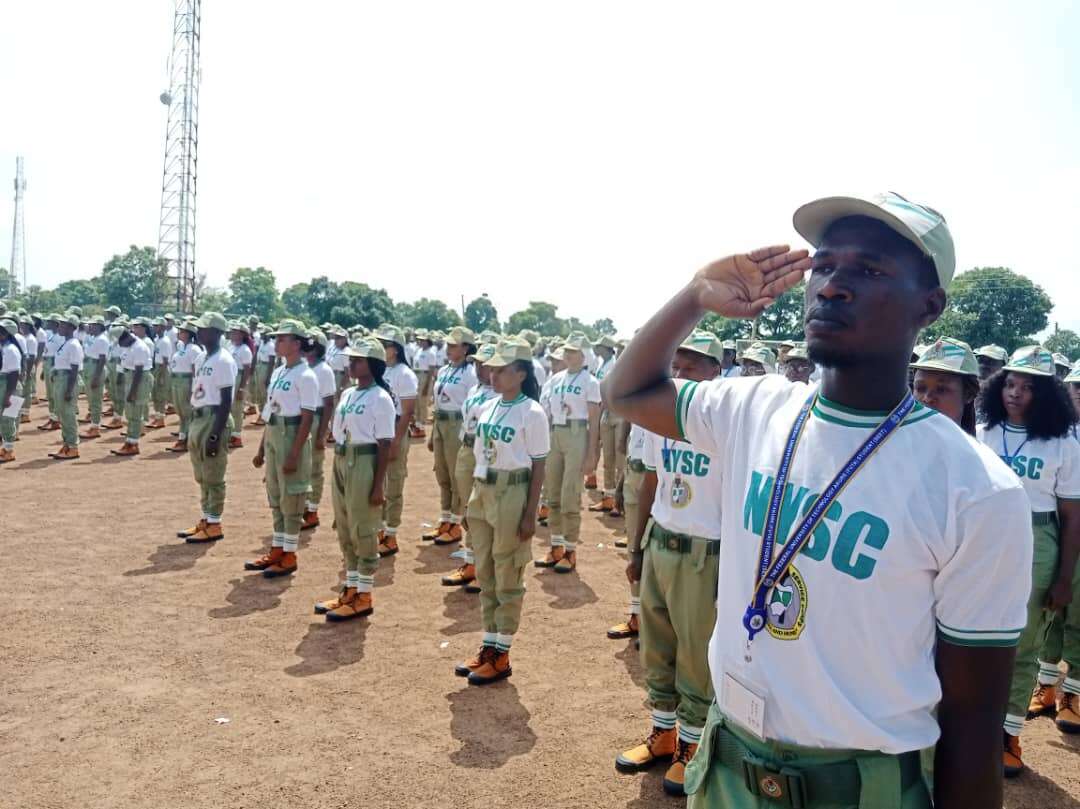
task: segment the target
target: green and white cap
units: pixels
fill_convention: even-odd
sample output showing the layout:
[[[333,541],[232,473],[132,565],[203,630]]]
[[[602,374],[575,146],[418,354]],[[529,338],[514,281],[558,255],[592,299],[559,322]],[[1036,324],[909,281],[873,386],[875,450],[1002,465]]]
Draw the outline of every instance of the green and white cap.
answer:
[[[572,350],[583,351],[590,348],[590,343],[587,337],[583,332],[577,331],[572,331],[564,340],[562,346],[563,350]]]
[[[278,326],[274,330],[270,332],[271,336],[295,336],[301,338],[308,338],[308,330],[301,321],[293,319],[286,319],[279,322]]]
[[[129,330],[126,323],[118,323],[114,321],[113,325],[110,326],[109,334],[114,340],[120,337]]]
[[[939,371],[974,377],[978,377],[979,373],[978,364],[974,354],[968,344],[962,341],[951,338],[940,338],[923,352],[918,360],[910,365],[914,369]]]
[[[737,351],[737,345],[735,340],[724,340],[722,343],[722,347],[724,351]]]
[[[385,348],[377,338],[364,336],[359,338],[355,344],[346,347],[341,351],[345,356],[352,357],[360,357],[379,360],[386,363],[386,355]]]
[[[474,333],[470,329],[459,326],[454,326],[449,332],[445,339],[446,345],[459,345],[464,344],[475,345],[477,339]]]
[[[51,321],[52,322],[57,322],[57,323],[61,320],[61,316],[57,313],[54,312],[47,314],[44,320],[47,322]]]
[[[1073,366],[1070,372],[1063,381],[1070,383],[1080,383],[1080,359]]]
[[[993,360],[1004,363],[1009,362],[1009,355],[1005,348],[994,344],[989,344],[974,350],[974,354],[977,358],[981,356]]]
[[[484,330],[478,337],[480,344],[491,344],[496,345],[501,341],[502,336],[496,332],[491,330]]]
[[[760,343],[754,343],[743,352],[742,359],[747,359],[761,363],[770,373],[775,372],[776,366],[776,355],[767,345]]]
[[[327,338],[324,332],[319,329],[313,328],[309,330],[307,335],[310,340],[319,345],[325,348],[327,345]]]
[[[723,344],[713,333],[703,330],[694,330],[685,339],[679,347],[680,350],[685,350],[711,357],[720,362],[723,358]]]
[[[373,336],[379,340],[395,343],[401,346],[406,345],[405,337],[401,329],[391,324],[382,324],[374,331]]]
[[[497,353],[497,345],[490,343],[480,345],[475,353],[467,358],[469,361],[473,361],[480,364],[485,364]]]
[[[529,343],[531,347],[535,347],[540,338],[539,333],[531,329],[522,329],[517,336]]]
[[[802,359],[809,360],[808,349],[805,343],[796,343],[792,349],[788,352],[787,357],[789,361],[793,359]]]
[[[915,244],[933,262],[941,287],[948,287],[955,272],[955,250],[952,238],[944,217],[932,208],[912,202],[893,192],[885,192],[866,197],[840,196],[823,198],[803,205],[794,213],[793,222],[796,231],[815,247],[819,247],[829,227],[841,219],[853,216],[864,216],[881,222],[897,233]]]
[[[618,347],[618,342],[609,335],[603,335],[594,343],[594,347],[606,347],[613,350]]]
[[[80,322],[80,316],[74,313],[67,313],[58,322],[66,323],[78,329]]]
[[[499,344],[493,356],[484,363],[490,367],[501,367],[509,365],[517,361],[531,361],[532,355],[532,349],[527,341],[519,337],[510,337]]]
[[[221,313],[209,311],[202,314],[196,323],[198,328],[213,329],[222,332],[228,331],[229,327],[229,322]]]
[[[8,318],[0,319],[0,328],[1,328],[10,335],[14,335],[18,333],[18,327],[14,320]]]
[[[912,350],[913,355],[917,358],[921,358],[930,346],[927,344],[920,344],[915,345]]]
[[[191,319],[184,319],[178,327],[178,330],[187,331],[193,335],[197,335],[197,331],[199,327],[197,320]]]
[[[114,318],[122,314],[122,310],[117,306],[111,305],[104,310],[106,314],[113,314]]]
[[[1005,371],[1051,377],[1057,375],[1052,354],[1041,345],[1033,345],[1018,348],[1004,367]]]
[[[1072,361],[1065,355],[1062,353],[1056,352],[1052,354],[1054,364],[1060,367],[1072,368]]]

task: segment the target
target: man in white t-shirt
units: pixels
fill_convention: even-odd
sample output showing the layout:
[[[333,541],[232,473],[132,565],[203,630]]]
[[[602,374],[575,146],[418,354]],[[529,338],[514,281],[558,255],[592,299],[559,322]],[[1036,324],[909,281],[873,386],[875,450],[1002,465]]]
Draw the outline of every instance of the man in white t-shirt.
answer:
[[[151,389],[152,373],[152,350],[145,339],[139,336],[126,326],[121,326],[123,330],[117,341],[121,349],[120,367],[123,371],[125,383],[124,411],[127,417],[128,432],[125,442],[120,449],[109,451],[114,455],[126,457],[140,454],[139,444]],[[131,328],[144,331],[145,325],[137,323]]]
[[[610,413],[606,408],[601,411],[600,430],[600,437],[603,465],[603,496],[600,502],[590,506],[589,511],[609,513],[615,506],[615,490],[619,471],[625,467],[625,446],[620,447],[618,439],[621,432],[622,420]],[[593,344],[594,351],[599,360],[599,366],[595,373],[597,381],[601,382],[614,365],[616,360],[615,353],[617,343],[610,335],[604,335]],[[586,477],[585,489],[597,489],[597,477],[594,473]]]
[[[232,403],[232,393],[236,377],[236,365],[231,353],[222,346],[222,339],[229,327],[229,321],[220,313],[206,312],[196,323],[198,341],[206,352],[198,355],[193,367],[190,399],[191,418],[187,431],[187,447],[195,479],[200,488],[202,516],[193,528],[178,533],[186,542],[195,544],[214,542],[224,537],[221,521],[225,503],[227,457],[226,442]]]
[[[162,317],[153,321],[152,326],[154,333],[153,341],[154,345],[154,362],[152,397],[153,410],[152,417],[147,425],[147,429],[157,429],[165,427],[165,418],[171,384],[170,369],[170,360],[176,343],[166,334],[166,322]]]
[[[86,394],[88,402],[88,430],[80,435],[81,439],[91,440],[101,437],[103,397],[107,375],[107,365],[110,346],[110,342],[105,330],[104,319],[100,316],[95,316],[88,321],[89,341],[85,351],[86,383]]]
[[[918,332],[941,316],[955,265],[951,236],[940,214],[890,193],[867,199],[829,197],[798,209],[794,225],[817,249],[813,259],[781,245],[723,259],[706,267],[641,329],[604,384],[608,405],[634,422],[669,438],[683,439],[724,460],[717,622],[708,651],[716,698],[696,756],[685,772],[690,809],[760,807],[770,799],[788,806],[930,806],[918,753],[936,744],[933,802],[938,809],[1002,807],[1002,717],[1016,643],[1025,621],[1032,543],[1029,507],[1021,486],[997,457],[940,414],[915,404],[907,387],[908,363]],[[695,384],[667,379],[669,361],[680,340],[708,310],[727,317],[755,317],[808,270],[805,331],[810,355],[824,370],[820,388],[795,385],[778,375]]]
[[[438,367],[437,354],[429,333],[424,330],[418,330],[416,336],[419,349],[412,364],[418,381],[418,392],[414,423],[410,428],[410,438],[426,438],[425,426],[427,420],[432,392],[434,372]]]
[[[71,460],[79,457],[78,412],[77,408],[78,390],[78,382],[84,359],[84,352],[81,344],[74,336],[80,321],[78,315],[72,314],[63,316],[58,324],[58,332],[62,340],[54,357],[53,373],[53,387],[57,413],[62,426],[62,448],[49,456],[57,460]]]
[[[723,343],[723,349],[724,353],[722,362],[721,373],[721,377],[726,378],[736,378],[742,375],[742,369],[735,362],[737,351],[737,343],[733,340],[725,340]]]

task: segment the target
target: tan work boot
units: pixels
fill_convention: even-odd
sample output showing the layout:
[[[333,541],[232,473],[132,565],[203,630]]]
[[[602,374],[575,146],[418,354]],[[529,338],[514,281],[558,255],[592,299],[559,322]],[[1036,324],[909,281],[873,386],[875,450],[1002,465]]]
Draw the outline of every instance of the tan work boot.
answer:
[[[460,524],[453,523],[449,523],[446,531],[434,538],[434,544],[442,546],[453,544],[460,541],[463,537],[463,532]]]
[[[566,551],[559,560],[555,563],[554,568],[555,572],[563,574],[570,573],[576,569],[576,550],[574,551]]]
[[[127,442],[125,442],[120,449],[109,451],[116,456],[126,457],[139,455],[140,453],[139,445]]]
[[[1005,731],[1004,736],[1003,769],[1004,769],[1004,776],[1010,778],[1017,776],[1026,768],[1022,761],[1022,752],[1019,737],[1010,735]]]
[[[591,512],[602,512],[607,513],[613,511],[615,504],[614,498],[609,496],[604,496],[599,502],[590,506],[588,510]]]
[[[635,614],[630,614],[625,622],[614,625],[607,630],[607,637],[611,639],[623,639],[633,637],[637,637],[639,633],[639,617]]]
[[[186,542],[192,544],[197,544],[214,542],[224,538],[224,535],[221,523],[206,523],[203,529],[190,536],[186,537]]]
[[[166,448],[166,451],[176,453],[186,453],[188,449],[186,440],[178,440],[171,446]]]
[[[444,586],[463,586],[472,582],[476,577],[475,565],[470,563],[466,563],[450,574],[446,575],[441,578],[441,584]]]
[[[30,418],[29,414],[24,412],[20,416],[20,424],[27,424],[31,422],[31,418]]]
[[[185,539],[198,533],[206,528],[207,522],[205,518],[201,518],[193,528],[177,532],[177,537]]]
[[[9,450],[5,448],[0,448],[0,464],[12,462],[16,460],[15,454],[13,450]]]
[[[298,567],[296,552],[283,552],[278,561],[272,564],[262,571],[264,577],[268,578],[272,578],[290,575],[296,571]]]
[[[627,537],[624,536],[620,537],[616,537],[613,543],[614,547],[622,549],[628,547],[628,542]]]
[[[547,555],[542,559],[534,560],[534,566],[540,568],[553,568],[563,557],[565,552],[563,546],[551,546]]]
[[[1032,694],[1027,713],[1027,719],[1032,719],[1044,715],[1054,716],[1057,711],[1057,689],[1053,684],[1047,685],[1037,683]]]
[[[243,412],[245,416],[255,415],[257,411],[253,404],[248,404]]]
[[[234,449],[243,448],[242,438],[238,436],[230,436],[227,447],[229,449]]]
[[[80,439],[89,440],[100,438],[102,434],[100,430],[97,426],[92,426],[84,432],[80,434]]]
[[[260,571],[264,571],[281,560],[284,555],[284,551],[282,547],[275,546],[271,548],[269,552],[258,559],[246,561],[244,565],[244,570]]]
[[[667,794],[678,797],[685,796],[684,784],[685,780],[685,769],[697,750],[698,745],[679,739],[677,749],[672,762],[665,774],[662,783],[663,789]]]
[[[1069,692],[1063,692],[1057,710],[1056,724],[1059,730],[1065,733],[1072,734],[1080,733],[1080,696]]]
[[[424,532],[421,535],[421,539],[425,541],[432,541],[449,530],[450,523],[446,521],[440,521],[440,523],[434,528]]]
[[[588,490],[596,490],[598,487],[597,478],[596,474],[590,474],[585,476],[584,488]]]
[[[164,428],[165,426],[165,422],[163,418],[159,417],[153,417],[145,424],[145,429],[150,430]]]
[[[380,557],[384,557],[391,556],[398,553],[399,547],[396,539],[396,535],[384,534],[378,545],[378,552]]]
[[[670,760],[674,755],[678,746],[677,732],[674,728],[668,729],[654,727],[643,743],[620,754],[616,759],[615,764],[616,770],[625,773],[634,773],[644,770],[661,760]]]
[[[373,598],[371,592],[358,592],[354,591],[352,597],[347,600],[342,600],[338,607],[324,614],[328,622],[341,622],[373,614]]]
[[[489,657],[495,655],[497,651],[494,646],[481,645],[480,649],[473,658],[457,665],[454,671],[455,675],[461,677],[467,677],[486,663]]]
[[[50,457],[56,460],[71,460],[80,458],[79,451],[76,447],[70,445],[64,444],[58,452],[54,453],[50,453]]]
[[[350,599],[356,594],[356,588],[350,587],[344,587],[337,597],[323,602],[317,602],[314,606],[314,614],[325,614],[333,610],[338,608],[341,604]]]
[[[114,416],[109,422],[103,425],[103,429],[108,430],[122,429],[124,426],[122,419]]]
[[[317,510],[311,511],[305,510],[302,517],[301,530],[308,530],[313,529],[319,526],[319,518]]]
[[[409,437],[415,439],[422,439],[426,437],[426,433],[424,429],[417,425],[411,425],[409,429]]]
[[[472,685],[481,686],[490,684],[509,677],[512,673],[509,652],[501,652],[493,648],[486,661],[468,675],[468,683]]]

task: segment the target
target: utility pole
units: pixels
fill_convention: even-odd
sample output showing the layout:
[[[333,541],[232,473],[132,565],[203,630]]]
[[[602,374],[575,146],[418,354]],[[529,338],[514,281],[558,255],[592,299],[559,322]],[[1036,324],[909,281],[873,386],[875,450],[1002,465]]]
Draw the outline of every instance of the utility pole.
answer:
[[[194,311],[196,284],[195,270],[198,109],[201,12],[201,0],[174,0],[175,5],[171,52],[168,69],[170,87],[158,97],[168,109],[159,227],[158,256],[166,267],[176,286],[176,307],[178,313]]]
[[[19,155],[16,159],[16,174],[14,182],[14,208],[12,242],[10,268],[10,287],[9,296],[13,297],[18,293],[20,286],[20,275],[23,289],[27,288],[25,249],[24,195],[26,188],[26,182],[24,172],[24,158]]]

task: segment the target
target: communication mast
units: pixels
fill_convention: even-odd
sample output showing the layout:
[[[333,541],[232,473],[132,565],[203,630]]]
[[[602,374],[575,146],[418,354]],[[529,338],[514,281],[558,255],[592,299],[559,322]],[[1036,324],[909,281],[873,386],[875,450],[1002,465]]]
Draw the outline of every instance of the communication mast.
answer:
[[[9,296],[13,297],[18,293],[21,276],[22,289],[27,287],[25,251],[25,227],[23,206],[26,187],[24,172],[24,158],[19,155],[16,159],[16,174],[14,182],[15,192],[11,260],[10,267],[10,285]]]
[[[168,110],[159,228],[158,255],[167,268],[176,288],[176,309],[182,312],[193,312],[196,289],[195,260],[198,114],[201,0],[175,0],[171,55],[168,68],[169,88],[158,97]]]

